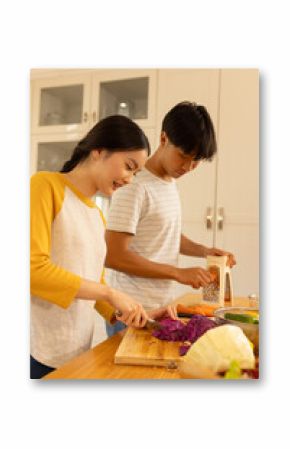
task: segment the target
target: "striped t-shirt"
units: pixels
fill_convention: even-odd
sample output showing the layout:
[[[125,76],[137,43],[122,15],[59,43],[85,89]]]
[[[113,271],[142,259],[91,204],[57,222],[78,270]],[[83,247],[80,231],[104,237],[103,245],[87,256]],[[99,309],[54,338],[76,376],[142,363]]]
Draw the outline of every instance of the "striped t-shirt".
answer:
[[[132,183],[119,189],[113,195],[108,217],[107,226],[108,230],[133,234],[130,249],[143,257],[155,262],[177,266],[180,247],[181,223],[181,210],[180,201],[175,181],[173,180],[169,182],[161,179],[144,168],[134,179]],[[174,299],[174,280],[144,278],[109,269],[107,282],[113,287],[125,292],[141,302],[147,310],[166,305]]]

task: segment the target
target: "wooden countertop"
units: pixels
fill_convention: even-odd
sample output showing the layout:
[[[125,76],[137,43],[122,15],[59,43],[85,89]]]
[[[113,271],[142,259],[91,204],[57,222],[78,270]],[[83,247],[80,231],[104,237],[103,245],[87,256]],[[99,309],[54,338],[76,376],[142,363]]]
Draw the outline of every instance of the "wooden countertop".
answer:
[[[82,354],[46,376],[42,379],[120,379],[180,379],[180,375],[176,369],[170,369],[162,367],[140,366],[136,366],[118,365],[114,364],[114,355],[121,341],[125,331],[122,331]],[[249,306],[249,301],[245,298],[235,298],[234,303],[235,306]],[[195,298],[199,297],[195,294]]]
[[[131,366],[114,365],[114,355],[122,339],[122,331],[101,343],[92,349],[82,354],[45,377],[44,379],[178,379],[180,378],[176,370],[171,370],[161,367]]]

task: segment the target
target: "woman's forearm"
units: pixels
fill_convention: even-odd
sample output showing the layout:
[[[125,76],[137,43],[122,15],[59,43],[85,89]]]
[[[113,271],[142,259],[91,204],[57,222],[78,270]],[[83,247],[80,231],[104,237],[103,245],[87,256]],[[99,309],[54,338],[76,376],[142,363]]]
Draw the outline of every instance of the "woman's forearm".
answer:
[[[105,284],[98,283],[88,280],[82,279],[80,288],[77,294],[76,299],[78,298],[90,300],[94,300],[96,304],[95,308],[107,319],[109,314],[109,319],[111,322],[113,311],[119,311],[122,315],[120,319],[125,322],[129,314],[134,313],[131,317],[133,320],[137,319],[136,324],[138,324],[140,317],[146,318],[146,314],[141,305],[133,298],[132,298],[125,293],[114,289]],[[104,313],[104,302],[110,307],[106,307],[105,315],[101,312],[101,308]]]
[[[114,290],[107,285],[105,284],[97,283],[97,282],[85,279],[81,279],[81,282],[80,287],[75,297],[76,299],[80,298],[82,299],[93,300],[95,301],[99,299],[101,300],[105,300],[109,302],[111,302]]]

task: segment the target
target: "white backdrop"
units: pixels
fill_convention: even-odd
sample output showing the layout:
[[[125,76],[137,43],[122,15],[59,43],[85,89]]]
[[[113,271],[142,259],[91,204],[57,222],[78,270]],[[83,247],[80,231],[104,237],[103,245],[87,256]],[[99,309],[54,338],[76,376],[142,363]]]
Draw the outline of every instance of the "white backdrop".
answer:
[[[261,447],[265,442],[283,448],[288,435],[288,413],[281,411],[283,403],[287,405],[289,398],[288,300],[289,204],[289,50],[286,44],[290,37],[286,1],[260,3],[247,0],[234,2],[223,0],[218,1],[140,2],[129,0],[117,1],[47,2],[33,1],[19,2],[11,0],[2,6],[1,43],[1,200],[1,310],[0,317],[1,347],[1,388],[2,430],[0,434],[0,446],[7,448],[26,446],[30,448],[124,447],[128,448],[187,447],[246,448]],[[258,67],[261,73],[261,293],[263,297],[262,334],[262,379],[257,383],[208,383],[199,381],[165,382],[66,381],[45,383],[29,380],[29,196],[29,69],[33,67],[163,67]]]

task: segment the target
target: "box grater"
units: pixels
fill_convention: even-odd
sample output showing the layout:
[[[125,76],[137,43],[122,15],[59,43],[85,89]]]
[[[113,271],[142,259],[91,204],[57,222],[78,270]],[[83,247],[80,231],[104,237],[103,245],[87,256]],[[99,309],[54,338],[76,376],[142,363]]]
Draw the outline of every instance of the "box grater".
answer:
[[[233,301],[233,297],[232,280],[230,267],[227,264],[228,256],[207,256],[207,268],[214,277],[214,281],[205,287],[203,289],[203,301],[209,304],[213,305],[217,305],[223,308],[225,300],[230,301],[231,305]]]

